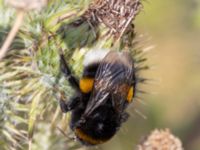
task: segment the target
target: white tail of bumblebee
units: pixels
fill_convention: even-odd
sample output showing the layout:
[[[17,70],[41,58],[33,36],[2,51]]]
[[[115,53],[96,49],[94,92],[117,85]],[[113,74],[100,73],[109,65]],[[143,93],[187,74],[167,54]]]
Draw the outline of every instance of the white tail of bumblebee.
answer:
[[[84,66],[88,66],[88,65],[100,62],[107,54],[109,51],[110,50],[102,49],[99,49],[95,50],[91,50],[86,53],[83,63]]]

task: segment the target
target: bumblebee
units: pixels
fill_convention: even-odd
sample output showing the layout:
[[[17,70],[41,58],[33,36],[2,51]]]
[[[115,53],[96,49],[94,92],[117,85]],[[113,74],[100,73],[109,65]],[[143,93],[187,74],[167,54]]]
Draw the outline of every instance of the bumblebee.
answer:
[[[130,53],[125,51],[123,52],[112,51],[96,50],[87,53],[83,62],[84,66],[82,77],[78,79],[72,74],[65,60],[64,55],[60,54],[60,64],[61,70],[72,87],[76,90],[76,94],[67,102],[63,99],[60,100],[60,104],[61,110],[65,113],[71,111],[71,116],[70,127],[74,132],[76,137],[82,144],[87,145],[95,145],[103,143],[107,141],[112,138],[119,129],[122,123],[126,121],[129,115],[126,111],[128,104],[130,104],[134,96],[136,84],[135,77],[135,72],[134,63]]]

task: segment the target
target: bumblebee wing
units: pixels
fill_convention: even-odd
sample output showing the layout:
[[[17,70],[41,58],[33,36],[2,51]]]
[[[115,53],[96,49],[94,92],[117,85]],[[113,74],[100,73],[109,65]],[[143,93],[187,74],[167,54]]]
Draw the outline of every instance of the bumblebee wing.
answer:
[[[128,94],[128,91],[133,84],[132,83],[134,75],[133,65],[133,61],[129,53],[127,52],[122,52],[110,51],[102,61],[99,66],[96,74],[94,84],[93,91],[87,106],[85,113],[85,115],[88,115],[101,105],[103,105],[109,100],[111,105],[118,111],[122,111],[124,109],[124,105],[126,102],[126,98]]]

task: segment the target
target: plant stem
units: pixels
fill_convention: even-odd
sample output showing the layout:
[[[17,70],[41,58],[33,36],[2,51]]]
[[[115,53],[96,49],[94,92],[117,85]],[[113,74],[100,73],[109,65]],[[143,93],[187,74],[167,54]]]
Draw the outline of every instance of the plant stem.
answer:
[[[32,150],[32,139],[29,139],[29,150]]]
[[[9,49],[8,49],[13,40],[17,33],[23,21],[24,16],[25,12],[24,10],[19,10],[17,16],[17,17],[14,24],[7,37],[3,45],[0,50],[0,60],[4,57]]]

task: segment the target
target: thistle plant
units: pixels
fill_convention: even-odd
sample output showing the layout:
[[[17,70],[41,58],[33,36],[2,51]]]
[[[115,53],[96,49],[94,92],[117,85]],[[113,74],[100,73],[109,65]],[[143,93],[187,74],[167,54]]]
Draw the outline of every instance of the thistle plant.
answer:
[[[156,129],[147,137],[142,141],[140,145],[138,145],[137,150],[183,150],[183,149],[181,141],[170,132],[169,129],[162,130],[158,130]]]
[[[59,62],[59,53],[64,53],[65,57],[73,71],[79,77],[82,71],[82,61],[85,53],[90,50],[95,49],[109,49],[119,51],[126,50],[130,51],[134,59],[137,73],[138,76],[140,70],[148,69],[148,66],[144,65],[146,60],[142,50],[138,44],[137,36],[134,29],[133,21],[141,9],[142,5],[140,0],[95,0],[91,1],[87,0],[49,0],[46,7],[42,8],[39,12],[35,11],[29,12],[25,14],[23,23],[20,28],[4,58],[0,62],[0,132],[0,149],[27,149],[31,150],[38,149],[46,150],[63,149],[76,149],[80,148],[85,149],[81,145],[73,140],[73,134],[69,128],[69,114],[62,114],[57,101],[62,95],[66,100],[75,92],[70,87],[68,83],[60,73]],[[0,23],[0,45],[3,45],[4,40],[12,26],[16,14],[14,9],[9,7],[1,0],[0,1],[0,17],[4,19]],[[137,82],[144,82],[144,79],[138,77]]]

